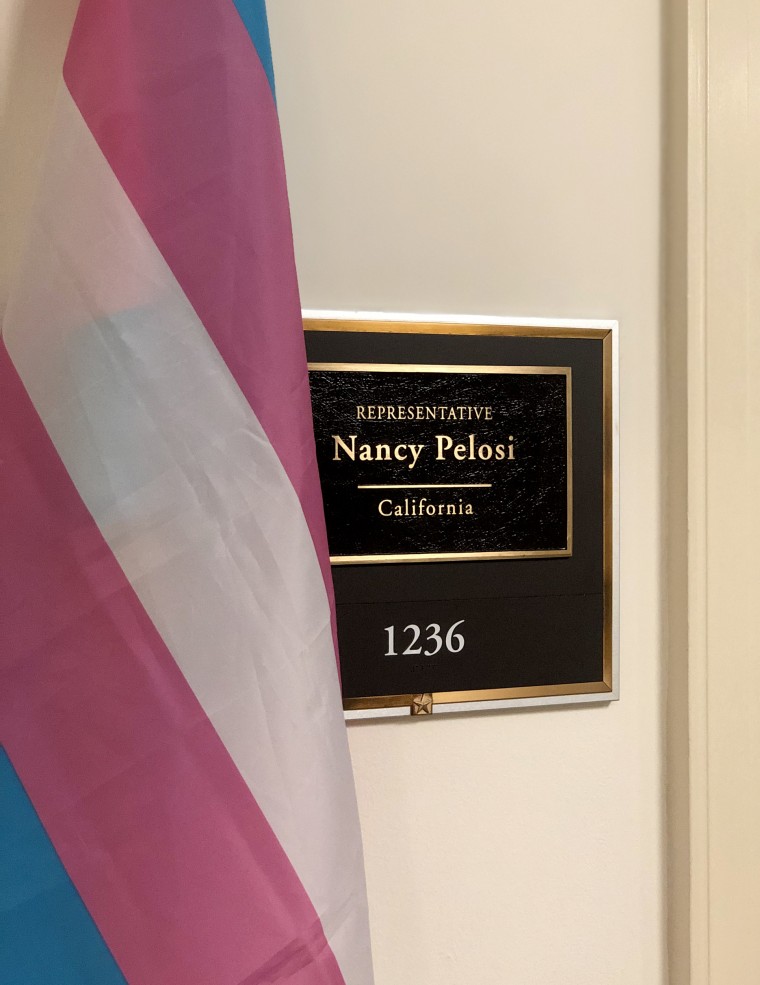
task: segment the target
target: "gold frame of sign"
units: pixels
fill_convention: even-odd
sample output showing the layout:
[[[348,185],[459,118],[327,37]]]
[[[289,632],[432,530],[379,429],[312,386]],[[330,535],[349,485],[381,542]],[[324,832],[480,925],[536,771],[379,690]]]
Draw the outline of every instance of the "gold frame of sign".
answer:
[[[618,556],[618,409],[617,405],[618,355],[617,322],[611,321],[451,318],[426,318],[333,312],[304,311],[304,328],[307,333],[383,333],[426,335],[467,335],[590,340],[602,343],[602,394],[603,604],[602,673],[600,679],[577,682],[370,695],[343,699],[347,718],[389,717],[401,714],[427,716],[443,712],[485,710],[549,704],[573,704],[615,700],[619,697],[618,676],[619,655]],[[343,555],[330,558],[334,565],[403,563],[430,561],[571,556],[573,548],[573,515],[572,428],[568,425],[568,538],[566,551],[508,551],[456,554],[415,554]],[[568,423],[572,414],[572,370],[568,367],[487,366],[472,364],[418,364],[332,360],[309,362],[310,369],[338,372],[352,370],[383,372],[516,372],[565,373],[567,381],[567,403]]]

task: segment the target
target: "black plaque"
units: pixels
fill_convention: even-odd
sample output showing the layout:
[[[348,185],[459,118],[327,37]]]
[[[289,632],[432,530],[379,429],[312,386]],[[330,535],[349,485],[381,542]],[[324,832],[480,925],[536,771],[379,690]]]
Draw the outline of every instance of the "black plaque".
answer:
[[[333,567],[344,704],[349,716],[405,707],[415,715],[450,709],[508,706],[523,700],[600,700],[615,697],[613,603],[613,512],[612,331],[604,328],[565,329],[313,319],[305,321],[317,449]]]
[[[479,366],[311,363],[310,372],[318,457],[333,564],[452,560],[565,555],[571,553],[572,533],[571,505],[572,469],[569,426],[572,388],[570,367]]]

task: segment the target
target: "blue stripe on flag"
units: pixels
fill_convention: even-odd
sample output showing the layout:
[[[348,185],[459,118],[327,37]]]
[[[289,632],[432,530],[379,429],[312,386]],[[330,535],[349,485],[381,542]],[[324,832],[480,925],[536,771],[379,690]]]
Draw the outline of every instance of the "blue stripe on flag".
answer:
[[[6,753],[0,747],[0,983],[8,985],[127,985],[124,978],[58,857]]]
[[[267,76],[273,96],[275,96],[275,84],[265,0],[233,0],[234,3],[259,55]]]

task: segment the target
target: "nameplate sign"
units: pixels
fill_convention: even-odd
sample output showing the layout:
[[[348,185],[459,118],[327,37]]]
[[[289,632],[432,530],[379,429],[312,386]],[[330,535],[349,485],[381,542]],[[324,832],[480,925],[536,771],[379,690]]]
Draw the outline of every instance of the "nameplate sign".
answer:
[[[342,564],[565,556],[572,552],[572,472],[571,439],[572,375],[570,367],[311,363],[310,376],[317,448],[333,564]]]
[[[510,708],[525,705],[608,701],[617,698],[616,336],[614,323],[417,322],[378,317],[355,318],[310,312],[305,324],[317,452],[335,594],[343,703],[347,718]]]

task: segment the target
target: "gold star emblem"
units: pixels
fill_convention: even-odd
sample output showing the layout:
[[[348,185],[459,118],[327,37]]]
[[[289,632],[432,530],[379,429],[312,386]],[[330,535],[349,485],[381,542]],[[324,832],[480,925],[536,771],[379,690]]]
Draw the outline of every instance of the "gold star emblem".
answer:
[[[411,700],[411,706],[410,710],[412,715],[431,715],[433,711],[433,697],[431,693],[420,694],[412,695]]]

